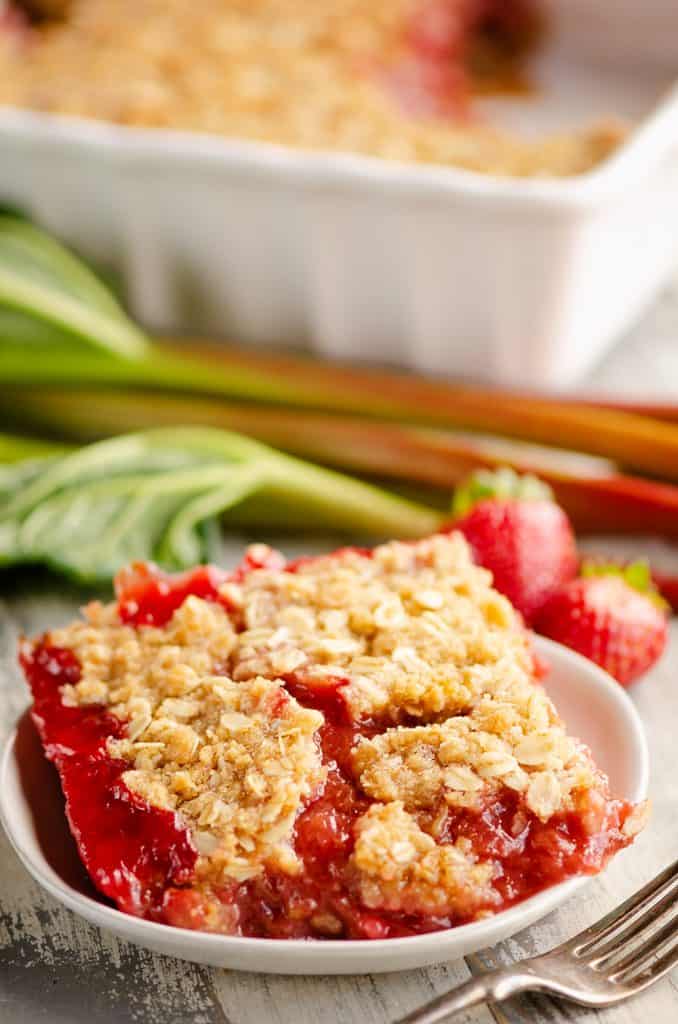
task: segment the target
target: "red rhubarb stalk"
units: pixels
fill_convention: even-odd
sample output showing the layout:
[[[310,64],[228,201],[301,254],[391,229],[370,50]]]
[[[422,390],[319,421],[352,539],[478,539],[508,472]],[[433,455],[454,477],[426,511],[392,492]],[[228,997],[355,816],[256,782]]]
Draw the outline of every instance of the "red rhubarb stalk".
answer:
[[[276,408],[257,404],[239,404],[203,397],[191,398],[150,393],[80,390],[77,394],[61,389],[22,390],[5,392],[5,411],[19,422],[70,440],[87,441],[136,429],[184,424],[220,427],[242,433],[288,452],[353,472],[422,484],[449,491],[475,468],[509,465],[520,472],[531,472],[546,480],[580,532],[652,533],[678,539],[678,487],[619,473],[612,463],[571,452],[556,452],[529,444],[511,443],[495,438],[407,426],[361,418]]]

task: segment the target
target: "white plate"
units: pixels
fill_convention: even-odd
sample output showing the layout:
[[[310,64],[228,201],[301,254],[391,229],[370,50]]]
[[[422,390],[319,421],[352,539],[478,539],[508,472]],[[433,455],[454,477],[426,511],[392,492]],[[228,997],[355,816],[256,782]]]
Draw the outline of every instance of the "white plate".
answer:
[[[37,736],[26,714],[7,744],[0,768],[0,819],[20,859],[36,880],[54,897],[87,920],[130,941],[162,953],[205,964],[248,971],[316,975],[380,972],[412,968],[458,958],[493,944],[530,925],[567,899],[586,879],[570,880],[491,918],[445,931],[398,939],[370,941],[316,941],[252,939],[200,933],[149,922],[123,914],[97,899],[79,864],[72,839],[66,829],[54,770],[42,757]],[[549,641],[537,637],[536,648],[552,665],[545,684],[571,731],[590,746],[597,762],[609,775],[614,793],[637,802],[647,794],[648,754],[642,726],[630,698],[609,676],[581,657]]]

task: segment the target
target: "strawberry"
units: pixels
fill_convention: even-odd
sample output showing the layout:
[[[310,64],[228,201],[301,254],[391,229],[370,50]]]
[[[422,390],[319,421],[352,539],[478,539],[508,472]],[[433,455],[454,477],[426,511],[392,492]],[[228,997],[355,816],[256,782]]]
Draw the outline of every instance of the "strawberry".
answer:
[[[480,471],[455,493],[453,512],[462,517],[454,520],[450,527],[463,533],[470,546],[474,560],[492,572],[495,587],[506,596],[529,624],[546,601],[561,585],[575,576],[579,563],[573,531],[567,515],[553,500],[549,488],[533,476],[518,477],[511,469],[502,469],[496,472]]]
[[[652,585],[649,568],[643,563],[634,563],[624,568],[584,564],[581,576],[565,584],[550,598],[537,617],[535,625],[537,631],[577,651],[605,669],[625,687],[649,669],[659,659],[667,641],[667,622],[666,605]]]

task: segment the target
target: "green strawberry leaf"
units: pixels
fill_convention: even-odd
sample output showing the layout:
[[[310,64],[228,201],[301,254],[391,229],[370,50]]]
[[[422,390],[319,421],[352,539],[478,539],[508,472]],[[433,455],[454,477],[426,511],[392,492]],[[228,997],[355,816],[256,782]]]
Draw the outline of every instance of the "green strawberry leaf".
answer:
[[[649,563],[645,560],[641,559],[625,565],[616,563],[600,562],[593,560],[585,560],[580,567],[580,576],[586,578],[611,576],[621,578],[633,589],[647,597],[660,608],[667,609],[669,605],[661,596],[654,583]]]
[[[457,487],[453,496],[452,509],[453,518],[462,518],[480,501],[491,499],[506,500],[554,500],[553,494],[549,486],[532,474],[519,474],[509,467],[502,467],[496,470],[481,469],[475,472]]]

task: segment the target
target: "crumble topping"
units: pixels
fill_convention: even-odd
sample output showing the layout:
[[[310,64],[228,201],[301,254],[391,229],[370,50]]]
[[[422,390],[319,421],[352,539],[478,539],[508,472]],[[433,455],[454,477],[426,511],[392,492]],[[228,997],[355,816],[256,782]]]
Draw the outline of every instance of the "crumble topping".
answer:
[[[302,804],[325,779],[315,735],[324,720],[319,712],[301,707],[277,682],[258,678],[237,684],[222,676],[199,678],[189,700],[165,699],[147,727],[136,739],[108,740],[110,756],[129,759],[135,767],[121,776],[129,789],[154,806],[178,811],[191,830],[193,842],[202,857],[198,864],[198,875],[215,883],[232,879],[243,881],[270,865],[289,874],[297,873],[301,866],[290,845],[294,822]]]
[[[442,803],[451,807],[482,807],[491,793],[503,786],[524,794],[526,806],[543,821],[574,808],[578,793],[598,789],[604,793],[605,781],[595,767],[586,748],[566,735],[545,692],[528,683],[523,693],[516,692],[516,704],[486,699],[470,715],[451,718],[440,724],[411,728],[395,728],[371,739],[361,739],[355,749],[354,764],[361,786],[368,795],[379,801],[400,801],[408,811],[435,808]]]
[[[319,712],[301,707],[276,681],[258,678],[236,683],[224,675],[212,675],[215,666],[226,661],[236,634],[223,607],[189,595],[163,630],[147,626],[136,629],[119,623],[115,606],[90,605],[86,610],[87,621],[51,633],[50,643],[72,649],[83,668],[80,682],[62,687],[62,699],[67,705],[106,704],[112,713],[128,723],[125,738],[107,740],[109,756],[129,760],[133,767],[121,776],[128,789],[151,805],[179,812],[200,855],[198,873],[215,881],[229,878],[242,881],[270,864],[292,874],[300,868],[289,842],[301,804],[321,783],[325,774],[314,735],[324,720]]]
[[[469,550],[461,534],[438,535],[413,545],[395,542],[376,547],[370,556],[351,550],[303,563],[293,572],[259,570],[248,575],[236,594],[228,583],[229,600],[238,600],[245,627],[232,657],[234,679],[260,674],[271,677],[296,672],[308,678],[344,677],[349,681],[344,693],[354,717],[412,715],[424,719],[459,712],[473,705],[483,693],[508,694],[529,681],[532,664],[523,627],[508,601],[491,588],[491,574],[472,563]]]
[[[459,839],[455,844],[437,845],[432,837],[423,831],[399,800],[385,804],[373,804],[356,825],[357,840],[349,865],[356,871],[356,882],[362,902],[370,908],[410,913],[445,914],[463,906],[469,914],[498,902],[498,894],[490,887],[493,871],[491,864],[477,862],[465,840]]]
[[[268,141],[311,150],[338,150],[397,160],[457,165],[477,171],[513,175],[562,175],[583,173],[608,156],[624,137],[626,129],[612,120],[538,140],[515,137],[477,120],[455,118],[422,102],[441,68],[415,64],[406,50],[410,20],[425,4],[420,0],[327,0],[315,4],[296,0],[248,0],[247,4],[208,0],[193,4],[178,0],[71,0],[63,19],[0,33],[0,103],[70,115],[98,118],[122,124],[215,133],[234,138]],[[444,33],[445,4],[437,16]]]
[[[77,684],[63,686],[63,700],[67,705],[106,704],[114,715],[129,721],[128,734],[133,738],[147,727],[158,704],[166,698],[187,697],[197,684],[198,677],[215,673],[219,667],[226,666],[236,640],[235,630],[226,612],[220,605],[189,596],[176,611],[167,626],[162,629],[148,626],[138,629],[120,622],[115,604],[90,603],[84,610],[85,620],[51,632],[48,640],[54,646],[72,649],[81,666],[81,678]]]

